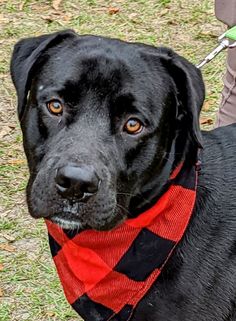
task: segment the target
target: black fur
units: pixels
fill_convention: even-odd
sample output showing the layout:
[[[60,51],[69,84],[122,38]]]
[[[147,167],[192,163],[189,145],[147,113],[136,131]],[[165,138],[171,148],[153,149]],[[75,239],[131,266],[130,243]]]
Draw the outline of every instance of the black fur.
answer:
[[[25,150],[28,160],[30,175],[27,191],[27,198],[30,214],[34,217],[45,217],[71,228],[92,228],[100,230],[110,229],[127,217],[135,216],[153,204],[164,190],[169,175],[181,160],[190,165],[195,164],[198,148],[205,147],[200,153],[202,164],[198,185],[196,205],[192,219],[185,235],[156,283],[138,306],[131,321],[183,321],[228,321],[236,320],[235,304],[236,292],[236,199],[236,183],[235,156],[236,134],[234,125],[204,133],[200,132],[198,119],[204,96],[204,86],[200,72],[192,64],[169,49],[93,36],[79,36],[71,30],[23,40],[16,44],[11,63],[11,72],[18,96],[18,111],[23,133]],[[69,164],[81,167],[92,167],[100,182],[97,193],[85,200],[74,197],[66,197],[59,193],[55,181],[57,170]],[[140,119],[144,126],[143,132],[132,136],[124,131],[124,125],[130,116]],[[63,116],[52,115],[47,108],[47,101],[57,97],[64,105]]]

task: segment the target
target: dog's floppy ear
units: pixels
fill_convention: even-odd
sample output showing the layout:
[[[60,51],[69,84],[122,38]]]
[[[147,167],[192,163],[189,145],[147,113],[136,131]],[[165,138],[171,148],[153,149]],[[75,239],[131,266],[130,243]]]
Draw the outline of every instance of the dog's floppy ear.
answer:
[[[27,97],[30,87],[32,78],[33,68],[39,58],[47,49],[60,43],[64,40],[70,37],[75,37],[76,34],[71,30],[67,30],[47,35],[44,35],[37,37],[22,39],[15,45],[12,56],[10,69],[13,82],[17,92],[18,100],[18,116],[20,120],[21,120],[24,113],[24,109],[27,101]]]
[[[177,91],[178,108],[177,111],[177,120],[185,119],[184,126],[188,126],[187,127],[190,137],[193,142],[197,147],[202,148],[202,139],[199,122],[199,116],[203,103],[205,96],[205,88],[200,70],[198,69],[191,63],[184,58],[175,53],[171,49],[163,48],[161,50],[161,60],[163,64],[168,71],[172,78],[175,84]]]

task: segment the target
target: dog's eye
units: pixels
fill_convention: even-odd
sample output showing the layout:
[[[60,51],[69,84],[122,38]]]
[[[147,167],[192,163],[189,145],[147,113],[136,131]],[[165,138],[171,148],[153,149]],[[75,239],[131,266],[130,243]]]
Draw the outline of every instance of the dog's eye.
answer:
[[[62,114],[63,110],[63,106],[61,102],[57,100],[53,99],[55,100],[52,100],[47,103],[47,107],[50,112],[55,115],[59,115]]]
[[[129,134],[130,134],[134,135],[139,133],[143,130],[143,126],[141,122],[141,121],[136,118],[131,118],[125,123],[124,130],[125,131]]]

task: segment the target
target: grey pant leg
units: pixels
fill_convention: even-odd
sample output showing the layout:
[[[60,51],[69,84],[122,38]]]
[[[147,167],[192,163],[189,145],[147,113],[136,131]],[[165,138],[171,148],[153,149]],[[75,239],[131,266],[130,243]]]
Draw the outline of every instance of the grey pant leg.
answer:
[[[228,49],[227,58],[227,70],[224,79],[224,87],[222,93],[222,98],[219,111],[217,116],[216,127],[223,126],[236,122],[236,48]],[[230,27],[236,25],[236,0],[215,0],[215,12],[218,19],[226,24]]]
[[[236,0],[215,0],[215,14],[218,20],[222,21],[224,23],[230,27],[236,25]]]

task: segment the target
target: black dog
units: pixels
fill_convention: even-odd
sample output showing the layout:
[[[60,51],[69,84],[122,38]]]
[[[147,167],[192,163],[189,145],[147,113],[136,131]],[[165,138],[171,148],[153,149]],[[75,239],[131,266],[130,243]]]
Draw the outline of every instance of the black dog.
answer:
[[[163,321],[225,321],[236,320],[236,170],[234,166],[236,162],[236,133],[234,125],[201,134],[199,127],[199,114],[204,98],[204,86],[200,72],[190,63],[169,49],[93,36],[79,36],[71,30],[23,40],[16,44],[12,57],[11,72],[18,96],[18,113],[23,133],[25,151],[28,159],[30,178],[27,189],[27,198],[30,214],[36,218],[42,217],[50,219],[65,228],[84,230],[88,229],[109,230],[121,223],[125,218],[135,217],[153,205],[163,193],[170,175],[181,161],[186,165],[195,165],[199,149],[202,164],[197,189],[197,199],[191,221],[183,238],[175,250],[158,279],[136,308],[131,320],[150,321],[154,320]]]

